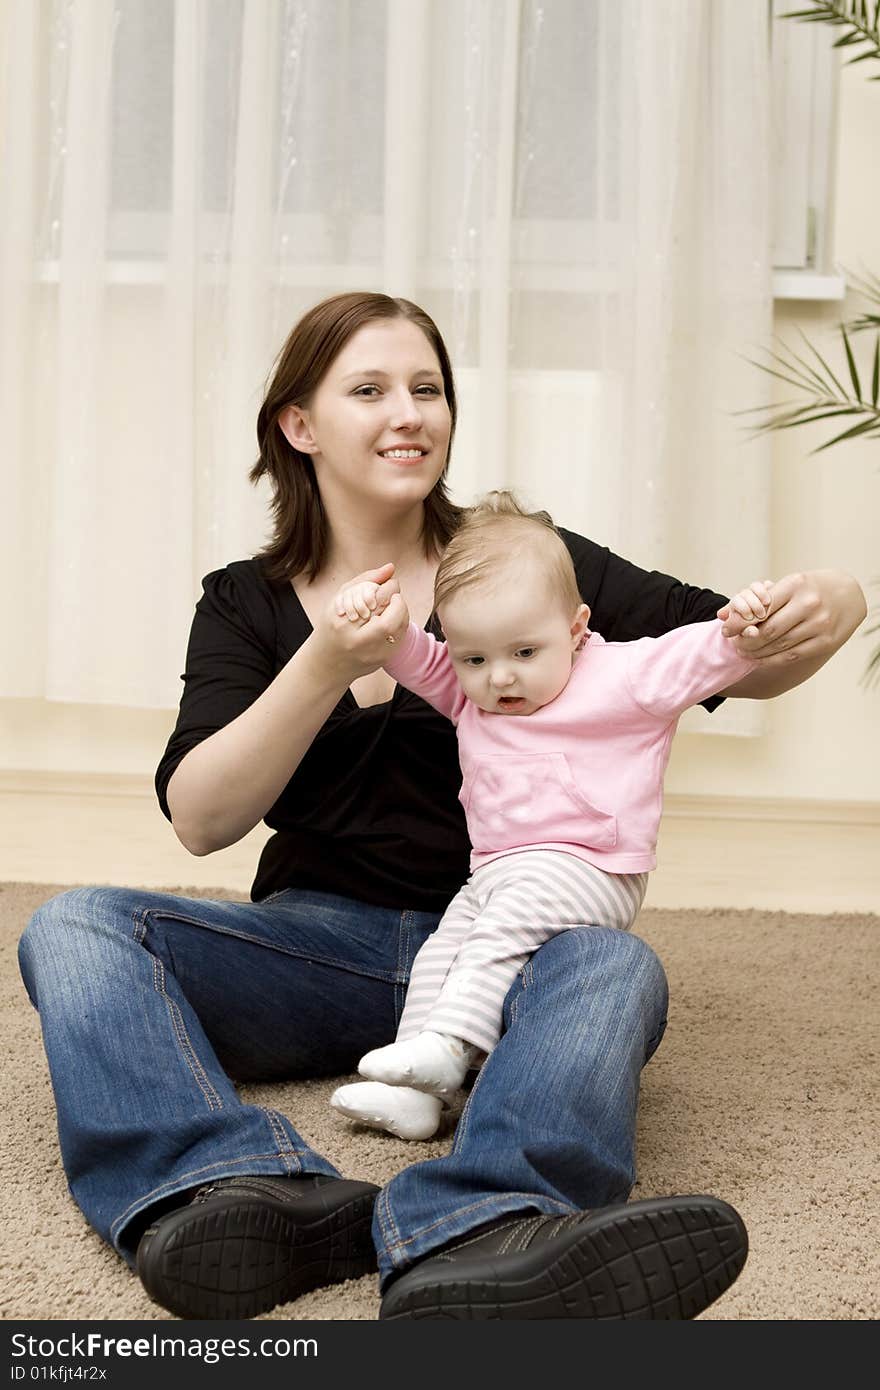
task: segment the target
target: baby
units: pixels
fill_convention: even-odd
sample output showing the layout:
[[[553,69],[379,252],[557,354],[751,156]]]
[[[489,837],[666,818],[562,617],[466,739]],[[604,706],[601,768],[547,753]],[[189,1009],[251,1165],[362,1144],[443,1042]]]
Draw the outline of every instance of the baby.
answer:
[[[717,619],[681,627],[657,638],[610,644],[589,629],[590,608],[581,599],[570,554],[547,513],[525,513],[511,494],[502,491],[473,506],[446,549],[436,575],[434,601],[446,643],[414,625],[399,593],[379,603],[376,584],[351,582],[336,594],[336,611],[354,623],[384,622],[393,651],[384,669],[455,723],[464,782],[460,793],[472,847],[471,876],[450,904],[437,928],[417,954],[395,1043],[366,1053],[358,1065],[365,1082],[341,1086],[331,1097],[332,1107],[349,1117],[407,1139],[426,1139],[436,1132],[443,1108],[467,1075],[494,1048],[501,1034],[503,1001],[517,974],[534,950],[559,932],[575,927],[631,928],[643,901],[656,850],[664,774],[678,718],[684,710],[741,679],[756,663],[740,656]],[[731,609],[751,623],[769,616],[770,583],[756,582],[730,600]]]

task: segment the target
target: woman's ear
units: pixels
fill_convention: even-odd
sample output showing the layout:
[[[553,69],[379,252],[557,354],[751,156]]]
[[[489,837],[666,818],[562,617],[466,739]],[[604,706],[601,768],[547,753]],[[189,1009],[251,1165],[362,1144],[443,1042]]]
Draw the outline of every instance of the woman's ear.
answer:
[[[589,634],[588,624],[591,611],[587,605],[581,604],[577,610],[570,629],[570,633],[573,651],[579,650],[584,644]]]
[[[312,435],[307,412],[296,405],[289,405],[282,410],[278,418],[279,427],[290,445],[302,453],[311,454],[317,452],[317,446]]]

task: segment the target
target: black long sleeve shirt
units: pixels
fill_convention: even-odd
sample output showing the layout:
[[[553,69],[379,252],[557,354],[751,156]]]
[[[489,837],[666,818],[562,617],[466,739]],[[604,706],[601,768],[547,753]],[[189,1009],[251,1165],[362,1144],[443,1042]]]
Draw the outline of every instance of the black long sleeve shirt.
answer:
[[[458,794],[461,778],[454,727],[420,698],[398,685],[390,701],[362,709],[346,690],[264,820],[274,833],[263,848],[250,896],[255,902],[287,887],[311,888],[393,908],[441,912],[468,877],[470,847]],[[313,630],[292,585],[269,583],[258,558],[233,563],[206,576],[191,628],[178,719],[156,773],[156,790],[163,813],[170,819],[166,792],[173,771],[191,748],[236,718],[261,695]],[[559,529],[573,559],[581,595],[591,610],[590,625],[608,641],[627,641],[714,617],[726,597],[638,567],[584,537]],[[714,696],[703,703],[712,710],[721,700]]]

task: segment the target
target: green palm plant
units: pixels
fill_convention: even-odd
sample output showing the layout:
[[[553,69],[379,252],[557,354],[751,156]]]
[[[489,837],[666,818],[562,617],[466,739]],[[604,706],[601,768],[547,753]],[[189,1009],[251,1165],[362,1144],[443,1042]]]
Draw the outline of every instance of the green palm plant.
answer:
[[[804,22],[822,22],[844,27],[847,31],[835,42],[834,47],[846,47],[862,44],[869,45],[862,53],[848,60],[849,64],[869,58],[880,58],[880,33],[878,29],[878,13],[880,5],[876,0],[870,0],[812,0],[810,9],[786,12],[780,18],[789,18]],[[880,80],[880,74],[874,74],[870,80]]]
[[[795,389],[794,398],[737,413],[756,416],[750,427],[754,436],[832,419],[842,426],[846,417],[856,420],[811,451],[816,453],[854,437],[880,437],[880,312],[880,277],[870,272],[860,276],[845,271],[848,285],[863,295],[870,307],[858,317],[839,326],[846,368],[835,373],[825,358],[802,332],[805,355],[780,342],[777,350],[763,349],[765,360],[746,358],[751,364]],[[810,9],[787,12],[779,17],[804,22],[826,22],[845,29],[833,46],[839,48],[863,46],[862,51],[847,60],[847,65],[869,59],[880,60],[880,0],[814,0]],[[850,339],[852,335],[871,330],[876,333],[870,379],[860,377]],[[869,685],[880,678],[880,644],[871,655],[863,678]],[[866,635],[880,634],[880,619],[866,629]],[[869,80],[880,80],[877,72]]]
[[[880,315],[865,313],[862,318],[839,326],[850,380],[844,385],[818,350],[802,332],[801,337],[812,359],[798,355],[793,349],[780,342],[780,351],[764,350],[769,362],[748,358],[751,364],[793,387],[801,394],[797,398],[753,408],[738,413],[764,415],[752,427],[755,434],[813,423],[825,419],[858,416],[858,421],[813,449],[810,453],[818,453],[844,440],[863,435],[880,435],[880,330],[876,339],[870,381],[862,385],[849,336],[865,328],[880,329]],[[880,284],[875,293],[875,301],[880,308]],[[806,403],[796,403],[806,397]]]

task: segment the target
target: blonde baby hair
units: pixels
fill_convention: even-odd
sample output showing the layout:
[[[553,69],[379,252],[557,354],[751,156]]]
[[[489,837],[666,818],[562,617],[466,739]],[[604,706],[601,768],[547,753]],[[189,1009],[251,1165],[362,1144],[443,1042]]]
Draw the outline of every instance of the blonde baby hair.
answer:
[[[509,577],[512,567],[521,568],[524,561],[530,562],[546,575],[553,593],[573,616],[582,601],[571,556],[552,519],[546,511],[527,512],[510,490],[492,490],[465,510],[460,525],[446,546],[436,574],[434,593],[435,613],[456,593],[465,588],[482,584],[489,588]]]

